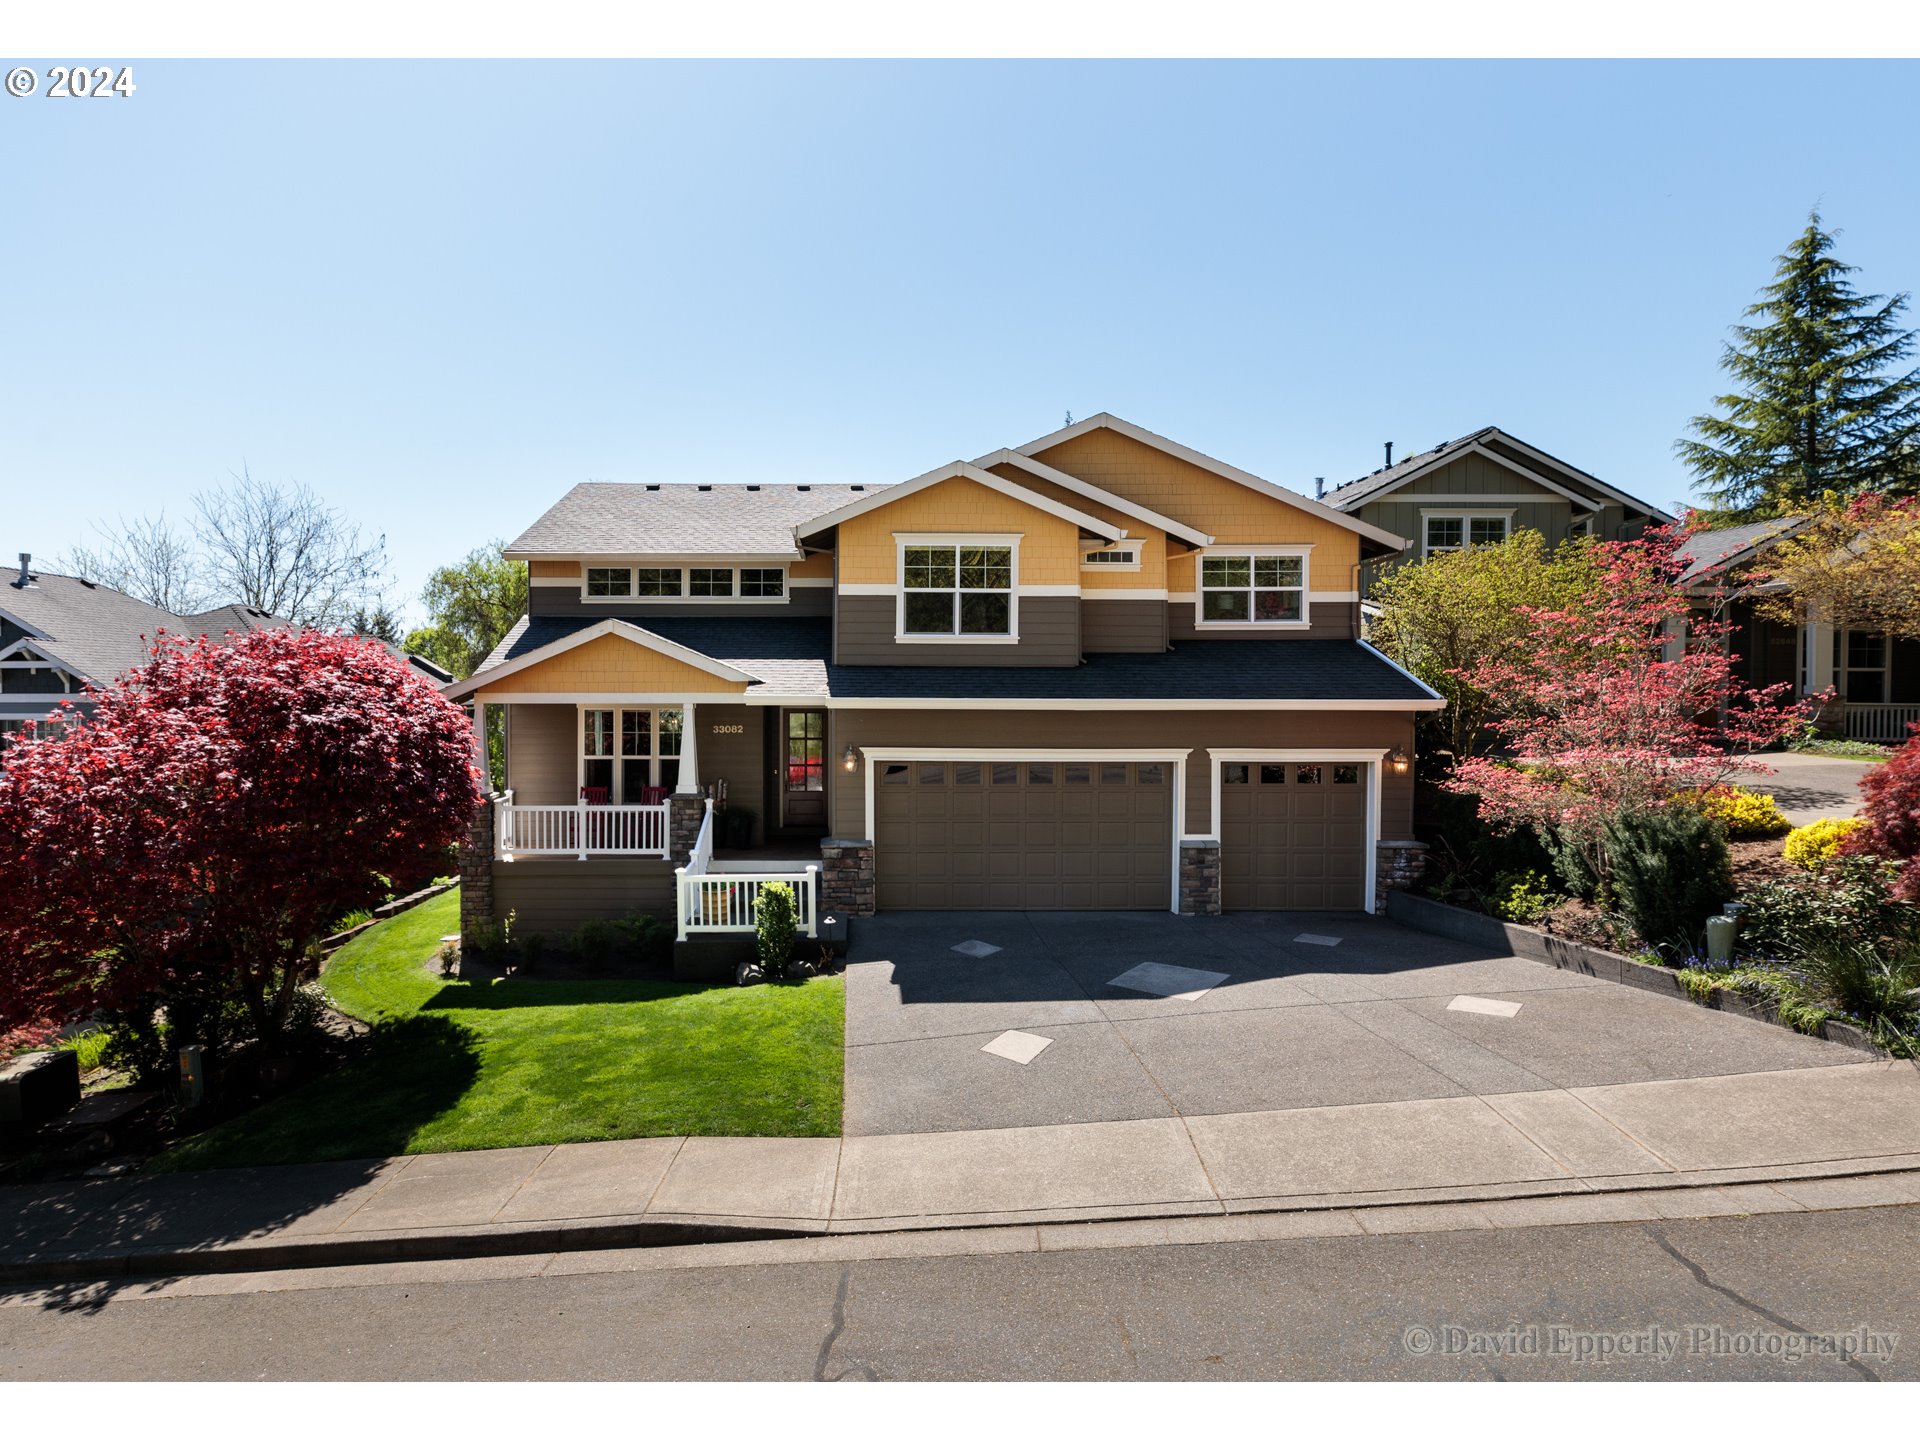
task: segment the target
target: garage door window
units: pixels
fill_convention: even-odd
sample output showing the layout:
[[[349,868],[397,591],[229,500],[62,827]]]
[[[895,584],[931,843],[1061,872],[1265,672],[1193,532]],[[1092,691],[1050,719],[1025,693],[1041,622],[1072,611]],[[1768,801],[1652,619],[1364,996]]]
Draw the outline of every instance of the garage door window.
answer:
[[[1249,782],[1249,767],[1244,764],[1225,764],[1222,768],[1222,783],[1230,785],[1242,785]]]
[[[1303,785],[1319,785],[1322,781],[1322,767],[1318,765],[1302,765],[1297,767],[1296,776],[1296,783]]]
[[[1164,783],[1165,773],[1165,766],[1158,764],[1142,764],[1137,769],[1137,781],[1143,785],[1159,785]]]
[[[1286,780],[1286,767],[1282,765],[1261,765],[1260,770],[1260,783],[1271,785],[1284,784]]]
[[[1359,783],[1359,770],[1357,766],[1349,765],[1338,765],[1333,767],[1332,780],[1335,785],[1350,785]]]
[[[879,781],[885,785],[906,785],[909,780],[909,766],[902,764],[889,764],[884,767]]]

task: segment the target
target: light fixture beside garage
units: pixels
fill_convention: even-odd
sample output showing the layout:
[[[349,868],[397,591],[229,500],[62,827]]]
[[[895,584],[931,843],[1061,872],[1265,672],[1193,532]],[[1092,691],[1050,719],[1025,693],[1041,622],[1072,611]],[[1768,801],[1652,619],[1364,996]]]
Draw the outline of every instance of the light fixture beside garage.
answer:
[[[845,771],[850,774],[857,771],[859,763],[858,755],[854,747],[850,743],[846,748],[842,760],[842,766]]]
[[[1397,748],[1389,755],[1389,762],[1395,775],[1403,775],[1407,773],[1410,767],[1410,756],[1403,750]]]

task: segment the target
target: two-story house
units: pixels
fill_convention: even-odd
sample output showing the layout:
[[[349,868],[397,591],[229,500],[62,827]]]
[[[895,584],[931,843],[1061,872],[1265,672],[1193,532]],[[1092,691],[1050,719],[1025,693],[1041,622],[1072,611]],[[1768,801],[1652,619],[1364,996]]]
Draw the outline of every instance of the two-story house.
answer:
[[[1401,538],[1406,546],[1367,570],[1369,581],[1396,564],[1478,544],[1499,543],[1523,527],[1538,531],[1551,546],[1580,535],[1605,540],[1635,539],[1651,525],[1670,523],[1672,516],[1491,425],[1394,463],[1389,446],[1382,469],[1329,491],[1325,499],[1333,508]]]
[[[574,487],[506,550],[530,566],[530,611],[474,675],[445,693],[505,712],[507,788],[481,814],[464,868],[468,927],[512,914],[520,928],[555,930],[640,909],[678,914],[683,932],[750,924],[752,877],[793,876],[813,909],[1367,910],[1412,870],[1413,718],[1442,700],[1358,638],[1360,567],[1402,547],[1396,535],[1104,413],[1032,441],[891,484],[585,484]]]

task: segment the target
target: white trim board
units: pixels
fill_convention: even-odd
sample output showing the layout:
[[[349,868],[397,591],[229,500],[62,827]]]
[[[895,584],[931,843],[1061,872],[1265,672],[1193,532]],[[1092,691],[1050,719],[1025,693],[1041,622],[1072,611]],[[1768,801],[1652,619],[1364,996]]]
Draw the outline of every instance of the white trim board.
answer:
[[[614,635],[725,680],[758,684],[758,678],[619,618],[608,617],[505,663],[443,688],[442,693],[451,699],[465,698],[506,677],[520,672],[595,639]]]
[[[1107,429],[1244,486],[1281,503],[1291,505],[1317,517],[1371,539],[1397,554],[1407,548],[1405,538],[1370,524],[1332,506],[1273,483],[1103,411],[1016,448],[1021,455],[1030,457],[1097,429]]]
[[[784,692],[769,689],[743,692],[486,692],[484,675],[474,691],[484,703],[511,705],[604,703],[678,703],[689,698],[697,703],[849,710],[948,710],[1056,713],[1093,712],[1223,711],[1407,713],[1443,709],[1446,702],[1437,696],[1429,699],[1327,699],[1323,700],[1167,698],[1024,698],[832,697],[813,692]]]
[[[911,746],[854,746],[865,762],[864,824],[867,841],[874,846],[876,871],[879,863],[876,817],[876,763],[925,761],[939,763],[965,762],[1110,763],[1163,763],[1169,765],[1172,788],[1171,880],[1170,913],[1179,914],[1180,889],[1179,865],[1186,796],[1186,762],[1193,748],[1120,747],[1060,749],[1025,747],[963,748],[930,748]]]
[[[794,530],[797,542],[922,490],[951,479],[962,479],[979,485],[1115,542],[1127,538],[1126,530],[961,460],[953,462],[796,524]]]
[[[1155,527],[1196,547],[1213,544],[1213,536],[1035,459],[1019,450],[1003,448],[972,462],[985,470],[996,464],[1013,465],[1041,478]]]

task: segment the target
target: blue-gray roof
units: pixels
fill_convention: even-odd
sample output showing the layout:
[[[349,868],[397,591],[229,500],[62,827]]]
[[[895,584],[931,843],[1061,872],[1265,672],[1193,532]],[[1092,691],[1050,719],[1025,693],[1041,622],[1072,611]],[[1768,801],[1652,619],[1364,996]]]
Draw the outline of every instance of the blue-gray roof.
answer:
[[[1429,701],[1430,693],[1367,646],[1349,639],[1214,639],[1183,642],[1160,654],[1095,654],[1073,667],[835,665],[831,663],[832,621],[824,618],[648,618],[629,623],[757,677],[747,693],[790,694],[844,699],[1065,700],[1314,700]],[[476,672],[476,676],[600,622],[600,617],[526,617]]]

